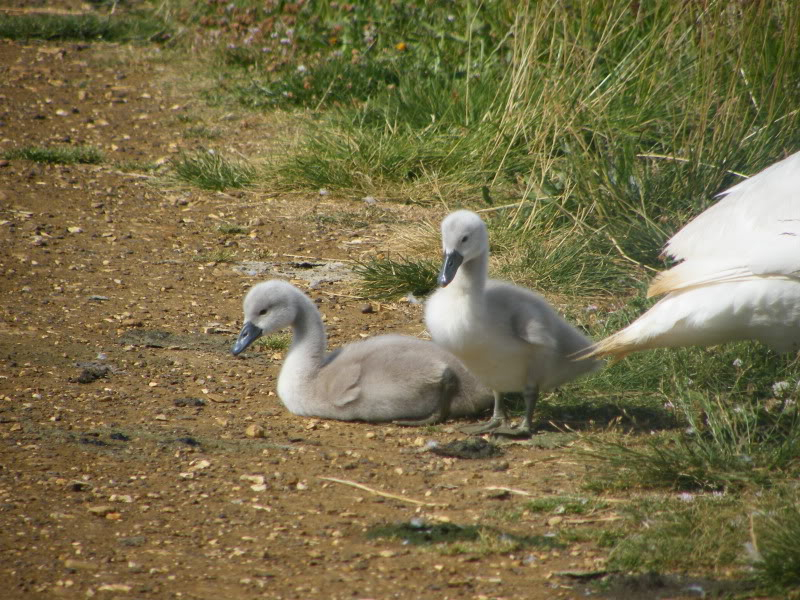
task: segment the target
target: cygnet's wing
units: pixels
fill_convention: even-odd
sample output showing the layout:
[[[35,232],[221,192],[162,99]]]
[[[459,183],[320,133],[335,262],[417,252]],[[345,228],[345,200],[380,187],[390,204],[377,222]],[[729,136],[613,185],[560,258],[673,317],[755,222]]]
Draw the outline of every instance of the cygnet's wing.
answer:
[[[557,344],[553,329],[553,311],[544,299],[533,292],[508,283],[495,280],[489,280],[486,290],[486,307],[490,320],[496,327],[507,329],[507,333],[529,344],[551,348],[555,348]]]
[[[337,350],[332,358],[326,357],[326,365],[320,370],[316,383],[316,391],[320,396],[319,400],[332,404],[340,408],[358,400],[361,393],[360,381],[362,372],[362,364],[358,361],[348,360],[348,354]]]

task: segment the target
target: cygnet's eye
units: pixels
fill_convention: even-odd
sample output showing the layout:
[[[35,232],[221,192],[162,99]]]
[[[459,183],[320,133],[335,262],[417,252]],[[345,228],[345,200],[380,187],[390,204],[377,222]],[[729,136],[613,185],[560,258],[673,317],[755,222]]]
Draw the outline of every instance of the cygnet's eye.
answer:
[[[259,316],[262,316],[266,314],[267,313],[267,309],[265,308],[260,311],[259,312]]]
[[[469,236],[468,235],[464,235],[461,240],[461,242],[462,244],[467,242],[469,238]]]

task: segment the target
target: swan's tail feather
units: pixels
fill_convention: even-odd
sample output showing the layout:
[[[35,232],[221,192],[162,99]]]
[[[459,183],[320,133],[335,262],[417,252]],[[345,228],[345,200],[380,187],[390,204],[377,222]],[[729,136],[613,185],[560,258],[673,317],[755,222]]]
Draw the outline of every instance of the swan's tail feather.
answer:
[[[622,360],[630,353],[640,349],[635,341],[630,340],[626,334],[626,330],[622,330],[592,345],[578,355],[579,359],[594,358],[611,357],[610,366]]]
[[[687,261],[667,270],[657,274],[648,288],[647,293],[648,298],[677,291],[693,288],[714,285],[723,283],[750,280],[756,277],[749,268],[741,267],[725,267],[707,264],[700,261]]]

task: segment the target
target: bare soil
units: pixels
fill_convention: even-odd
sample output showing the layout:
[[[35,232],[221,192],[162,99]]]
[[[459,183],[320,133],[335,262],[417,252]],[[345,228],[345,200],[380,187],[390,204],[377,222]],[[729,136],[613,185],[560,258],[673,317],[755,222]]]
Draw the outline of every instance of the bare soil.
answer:
[[[428,443],[466,439],[452,426],[418,429],[302,418],[288,413],[274,393],[282,353],[257,347],[236,359],[228,352],[241,324],[241,298],[252,283],[272,277],[290,278],[319,302],[333,346],[388,331],[422,335],[421,307],[405,302],[381,304],[358,298],[347,278],[353,261],[380,252],[390,243],[393,224],[441,217],[441,210],[314,195],[303,197],[253,192],[216,193],[165,185],[155,176],[123,170],[124,164],[162,162],[201,143],[185,134],[203,108],[199,101],[169,83],[175,74],[151,51],[105,45],[0,42],[0,152],[25,145],[93,144],[106,153],[103,165],[44,165],[18,160],[0,162],[0,575],[3,598],[584,598],[589,584],[562,573],[602,570],[606,556],[595,544],[563,541],[560,528],[613,527],[614,510],[573,518],[523,512],[525,496],[496,487],[543,495],[578,493],[584,467],[564,449],[529,442],[504,445],[500,456],[472,459],[445,457],[427,451]],[[378,527],[402,523],[422,529],[438,524],[482,525],[529,542],[510,552],[489,552],[477,542],[459,553],[367,535]],[[205,144],[250,153],[269,146],[278,126],[269,115],[212,114],[222,137]],[[681,597],[687,589],[679,582],[663,580],[640,591],[606,592],[616,597]],[[224,234],[221,224],[243,225],[245,234]]]

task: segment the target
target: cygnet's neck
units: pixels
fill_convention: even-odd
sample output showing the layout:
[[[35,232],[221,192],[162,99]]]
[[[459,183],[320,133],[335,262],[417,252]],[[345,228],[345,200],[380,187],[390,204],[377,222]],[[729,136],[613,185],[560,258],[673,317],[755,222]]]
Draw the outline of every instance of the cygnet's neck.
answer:
[[[313,381],[322,365],[326,349],[326,337],[323,323],[319,313],[312,301],[304,295],[298,293],[296,297],[297,309],[297,316],[292,324],[293,338],[285,359],[279,376],[278,387],[279,396],[286,404],[295,404],[305,398],[307,388]]]
[[[449,287],[453,287],[454,290],[461,294],[467,295],[475,299],[482,298],[488,275],[488,251],[486,251],[476,257],[462,263]]]

